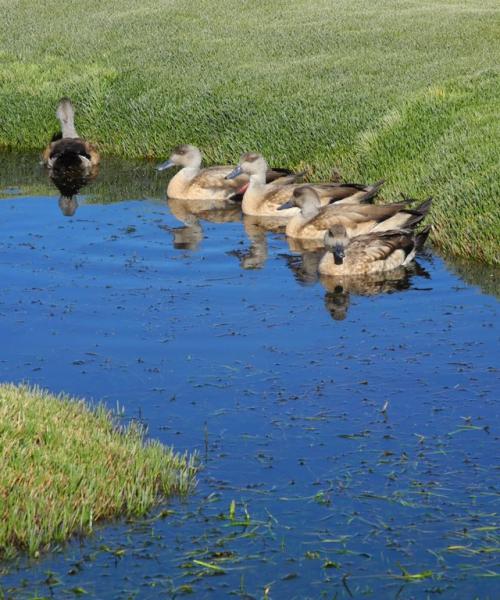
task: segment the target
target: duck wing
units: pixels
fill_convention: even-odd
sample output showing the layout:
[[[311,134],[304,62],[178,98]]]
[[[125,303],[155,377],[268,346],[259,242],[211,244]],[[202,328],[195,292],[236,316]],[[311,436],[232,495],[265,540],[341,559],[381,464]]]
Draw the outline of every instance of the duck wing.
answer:
[[[404,252],[404,256],[407,257],[415,250],[415,237],[413,231],[409,230],[392,230],[387,232],[373,233],[373,232],[353,238],[346,250],[350,262],[355,263],[367,263],[379,261],[387,261],[396,251],[401,250]]]
[[[48,166],[51,167],[56,164],[60,167],[65,167],[67,168],[81,165],[82,158],[90,164],[91,158],[91,148],[89,143],[79,138],[62,138],[51,142],[48,154]]]
[[[233,166],[212,166],[204,169],[192,180],[192,184],[200,187],[218,190],[222,189],[233,190],[237,190],[240,194],[244,193],[244,189],[249,181],[248,175],[242,174],[235,178],[230,180],[225,178],[233,170]],[[269,169],[266,173],[266,183],[275,183],[281,185],[293,183],[304,174],[302,173],[293,173],[289,170],[285,169]]]
[[[353,229],[357,225],[363,223],[375,225],[397,213],[406,206],[405,202],[390,204],[392,205],[371,205],[348,203],[345,204],[336,202],[322,208],[317,216],[313,218],[310,224],[317,229],[322,230],[328,229],[336,223],[340,223],[349,231]]]
[[[414,209],[403,209],[391,216],[380,221],[373,229],[374,232],[381,231],[379,232],[397,229],[407,229],[414,228],[423,220],[430,210],[432,199],[429,198]]]
[[[238,189],[243,185],[248,182],[248,178],[245,174],[232,179],[226,179],[226,176],[230,174],[233,169],[231,166],[213,166],[202,169],[191,181],[189,185],[204,189],[217,191],[224,190],[233,191]]]
[[[371,185],[351,183],[340,184],[336,183],[320,184],[314,184],[312,185],[322,199],[328,198],[330,202],[353,203],[367,203],[372,201],[378,193],[385,180],[381,180]]]
[[[267,184],[264,194],[264,202],[266,205],[270,205],[277,210],[283,203],[289,200],[295,188],[296,188],[301,184],[285,184],[283,185],[275,183]]]
[[[300,180],[304,177],[305,171],[303,172],[295,173],[287,169],[283,169],[271,169],[266,172],[266,183],[276,183],[274,184],[284,185],[298,182]]]

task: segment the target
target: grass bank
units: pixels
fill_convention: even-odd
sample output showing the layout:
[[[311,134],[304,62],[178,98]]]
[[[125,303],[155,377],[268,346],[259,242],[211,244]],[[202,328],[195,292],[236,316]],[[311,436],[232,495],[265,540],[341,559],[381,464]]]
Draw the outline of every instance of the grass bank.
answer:
[[[6,33],[0,40],[0,145],[19,150],[40,149],[55,129],[54,108],[60,95],[71,95],[77,105],[79,131],[98,142],[105,153],[131,157],[164,157],[175,143],[190,142],[202,146],[209,162],[234,162],[242,151],[258,149],[274,164],[308,169],[313,179],[328,178],[334,164],[347,179],[371,180],[386,177],[386,198],[403,192],[416,196],[435,196],[433,241],[447,251],[492,263],[499,261],[496,246],[500,224],[496,202],[500,192],[496,143],[500,136],[499,114],[500,100],[498,3],[493,0],[430,1],[306,0],[238,2],[159,0],[111,0],[91,6],[74,0],[62,3],[51,0],[36,6],[25,0],[12,3],[0,0]]]
[[[95,522],[119,516],[142,515],[160,500],[175,494],[185,495],[193,484],[194,468],[191,458],[174,454],[172,450],[154,442],[144,443],[141,431],[135,426],[118,430],[109,412],[103,408],[91,409],[83,402],[64,396],[56,396],[37,388],[1,384],[0,389],[0,453],[3,459],[0,474],[0,558],[9,558],[19,550],[35,555],[41,550],[67,540],[71,535],[91,532]]]

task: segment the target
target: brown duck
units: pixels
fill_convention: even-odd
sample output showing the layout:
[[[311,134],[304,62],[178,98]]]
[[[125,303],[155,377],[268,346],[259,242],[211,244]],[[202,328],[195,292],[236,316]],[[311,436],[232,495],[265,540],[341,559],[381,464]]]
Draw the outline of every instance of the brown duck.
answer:
[[[363,203],[349,203],[347,198],[345,202],[338,202],[325,206],[321,206],[321,201],[316,191],[311,186],[299,186],[294,191],[291,199],[278,209],[297,207],[301,210],[289,220],[286,227],[286,233],[290,238],[323,241],[327,230],[337,223],[343,225],[350,237],[365,234],[371,231],[384,231],[392,229],[400,229],[412,226],[421,221],[429,211],[431,203],[431,198],[413,210],[408,209],[409,200],[385,205],[375,205],[366,203],[377,194],[383,182],[379,182],[367,188],[362,199]]]
[[[62,168],[79,168],[90,169],[97,166],[100,161],[100,156],[95,146],[91,143],[81,138],[76,131],[74,123],[74,108],[70,98],[62,98],[59,103],[56,112],[56,116],[61,124],[61,132],[54,135],[51,141],[43,152],[42,157],[43,163],[49,168],[53,168],[57,167]]]
[[[279,181],[267,183],[266,176],[268,165],[264,158],[259,153],[246,153],[241,156],[239,164],[226,178],[231,179],[238,178],[243,174],[248,176],[250,180],[243,197],[242,209],[244,214],[259,216],[276,216],[289,218],[300,211],[297,207],[291,207],[278,211],[279,207],[289,200],[294,190],[302,184]],[[328,183],[311,185],[316,191],[323,206],[333,201],[342,201],[351,196],[352,202],[361,201],[355,196],[366,191],[366,186],[357,184]]]
[[[326,232],[324,242],[327,250],[319,264],[319,274],[338,277],[345,275],[355,276],[393,270],[399,267],[408,265],[413,259],[418,249],[422,247],[430,233],[430,225],[417,234],[412,228],[369,233],[350,238],[343,224],[335,224]]]
[[[202,168],[202,155],[200,150],[193,145],[186,144],[175,147],[169,159],[156,167],[159,172],[177,166],[182,167],[170,180],[167,189],[167,196],[171,198],[191,200],[228,200],[237,199],[238,195],[242,193],[249,181],[249,177],[243,174],[233,180],[227,179],[232,170],[232,166],[215,166]],[[265,176],[268,183],[277,180],[284,182],[296,181],[302,174],[294,174],[284,169],[267,169]]]

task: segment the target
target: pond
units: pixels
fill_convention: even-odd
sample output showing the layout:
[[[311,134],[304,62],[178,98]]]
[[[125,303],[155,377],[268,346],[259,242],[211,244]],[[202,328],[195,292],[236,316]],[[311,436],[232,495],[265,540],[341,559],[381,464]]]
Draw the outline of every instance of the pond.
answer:
[[[192,592],[195,598],[429,598],[495,598],[498,587],[498,428],[498,271],[473,264],[448,262],[428,249],[410,272],[361,286],[330,286],[316,277],[316,255],[291,251],[283,234],[242,218],[237,205],[227,211],[194,215],[165,199],[166,180],[148,164],[107,161],[97,180],[83,191],[73,216],[66,216],[36,157],[5,154],[0,175],[0,381],[26,382],[102,402],[147,425],[148,435],[180,450],[197,451],[203,466],[196,492],[185,502],[173,502],[141,520],[101,525],[90,538],[74,541],[37,560],[20,559],[0,566],[2,597],[16,597],[175,598]]]

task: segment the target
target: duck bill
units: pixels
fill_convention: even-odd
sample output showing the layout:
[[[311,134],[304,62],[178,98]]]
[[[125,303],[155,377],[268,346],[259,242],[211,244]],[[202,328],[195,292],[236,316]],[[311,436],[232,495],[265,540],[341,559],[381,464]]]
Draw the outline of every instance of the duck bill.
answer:
[[[294,206],[291,201],[287,201],[278,207],[277,210],[284,210],[289,209],[294,207]]]
[[[168,160],[156,166],[156,170],[158,171],[162,171],[170,168],[176,165],[175,164],[172,160]]]
[[[243,173],[242,169],[240,165],[239,165],[225,177],[227,178],[225,179],[233,179],[237,177]]]
[[[340,265],[344,263],[343,262],[345,255],[344,248],[340,244],[336,244],[332,250],[332,252],[334,257],[334,261],[336,265]]]

